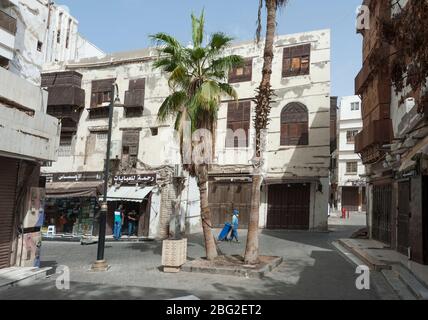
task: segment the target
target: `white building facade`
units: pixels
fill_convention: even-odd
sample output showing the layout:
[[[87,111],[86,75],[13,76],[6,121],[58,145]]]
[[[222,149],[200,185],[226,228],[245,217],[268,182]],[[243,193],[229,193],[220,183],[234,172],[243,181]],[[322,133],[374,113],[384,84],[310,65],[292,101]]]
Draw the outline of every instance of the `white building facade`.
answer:
[[[365,181],[365,168],[359,155],[355,151],[355,136],[362,130],[363,126],[361,111],[361,99],[357,96],[348,96],[341,99],[338,116],[338,148],[336,152],[337,174],[337,182],[338,186],[336,200],[338,210],[344,208],[348,211],[365,211],[366,198]]]
[[[61,143],[58,161],[42,170],[51,182],[48,194],[57,199],[76,196],[78,189],[87,195],[95,197],[97,184],[101,181],[108,126],[108,109],[113,82],[117,83],[123,107],[115,108],[113,118],[111,159],[113,168],[108,194],[109,210],[107,233],[112,233],[112,211],[120,204],[141,213],[137,235],[162,238],[168,235],[171,218],[175,215],[181,222],[182,232],[201,232],[198,188],[194,179],[181,172],[178,142],[174,137],[173,122],[160,123],[157,118],[158,109],[170,92],[165,74],[153,69],[152,65],[157,56],[155,48],[114,54],[105,57],[55,64],[45,68],[41,84],[50,91],[48,106],[49,112],[62,119]],[[268,134],[265,175],[260,210],[260,228],[318,230],[327,228],[327,205],[329,189],[328,173],[330,154],[330,33],[328,29],[300,34],[279,36],[275,40],[275,56],[273,64],[272,86],[277,95],[272,110]],[[238,92],[239,102],[224,101],[220,105],[217,124],[215,161],[209,174],[209,202],[214,227],[222,226],[230,217],[233,207],[241,211],[241,227],[247,227],[251,200],[252,168],[248,160],[252,157],[254,104],[251,100],[261,79],[263,47],[251,42],[234,44],[227,52],[242,55],[247,61],[245,67],[232,71],[228,79]],[[227,132],[227,128],[246,132],[245,141],[239,141]],[[62,100],[65,96],[60,94],[65,90],[85,98]],[[52,203],[53,216],[59,203]],[[63,185],[66,180],[73,180],[73,185]],[[82,219],[91,222],[91,214]]]
[[[40,85],[40,74],[43,64],[60,61],[77,60],[83,58],[95,56],[103,56],[104,52],[83,38],[78,32],[78,22],[70,13],[67,7],[56,4],[50,0],[1,0],[0,5],[0,66],[4,67],[26,79],[34,84]]]

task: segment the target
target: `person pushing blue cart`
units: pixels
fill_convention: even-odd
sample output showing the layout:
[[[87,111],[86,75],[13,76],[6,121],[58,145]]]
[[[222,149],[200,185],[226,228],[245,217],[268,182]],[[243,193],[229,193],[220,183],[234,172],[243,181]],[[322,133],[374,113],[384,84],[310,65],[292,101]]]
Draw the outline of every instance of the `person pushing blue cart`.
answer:
[[[232,223],[227,222],[224,227],[220,233],[218,237],[218,241],[226,241],[224,240],[230,241],[234,240],[239,243],[238,236],[239,217],[239,211],[235,209],[233,211]],[[231,237],[229,239],[228,237],[229,233],[231,233]]]

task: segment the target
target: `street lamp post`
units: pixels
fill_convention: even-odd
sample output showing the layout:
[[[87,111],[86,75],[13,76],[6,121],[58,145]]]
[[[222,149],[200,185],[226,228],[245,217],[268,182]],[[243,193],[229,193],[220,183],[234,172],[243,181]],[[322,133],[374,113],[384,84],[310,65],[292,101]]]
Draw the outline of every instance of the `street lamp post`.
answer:
[[[106,232],[106,219],[108,208],[107,200],[108,182],[109,176],[110,154],[111,144],[112,124],[114,107],[116,103],[119,103],[118,92],[118,87],[115,82],[112,86],[112,93],[111,100],[109,108],[109,113],[108,134],[106,156],[104,166],[104,180],[103,197],[103,201],[101,205],[99,220],[99,236],[97,252],[97,260],[93,263],[92,268],[93,271],[105,271],[109,268],[104,257],[105,240]]]

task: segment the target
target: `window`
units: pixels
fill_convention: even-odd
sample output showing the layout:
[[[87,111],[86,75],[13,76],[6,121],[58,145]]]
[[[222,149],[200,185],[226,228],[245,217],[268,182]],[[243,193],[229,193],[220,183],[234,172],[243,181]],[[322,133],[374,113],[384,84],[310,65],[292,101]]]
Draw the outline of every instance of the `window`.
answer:
[[[358,170],[358,163],[356,162],[347,162],[346,165],[346,174],[357,174]]]
[[[229,74],[229,83],[236,83],[240,82],[251,81],[252,79],[252,68],[253,60],[254,59],[250,58],[249,59],[245,59],[244,64],[243,66],[236,68],[232,69]]]
[[[37,51],[39,52],[43,51],[42,50],[43,43],[40,41],[38,41],[37,44]]]
[[[303,45],[292,47],[284,48],[283,53],[283,62],[282,77],[288,77],[301,75],[305,75],[309,74],[310,68],[310,56],[311,44]]]
[[[227,124],[226,143],[226,147],[229,148],[248,147],[249,143],[249,139],[248,138],[250,123],[251,105],[251,101],[247,100],[246,101],[232,102],[228,103]]]
[[[64,13],[60,12],[58,18],[57,36],[57,40],[56,38],[58,45],[61,41],[61,32],[62,24],[63,14]]]
[[[145,94],[145,78],[141,79],[129,80],[129,90],[125,92],[124,108],[125,110],[125,117],[142,117],[143,113]]]
[[[108,133],[109,132],[97,132],[96,135],[95,146],[95,150],[98,152],[105,152],[107,147]]]
[[[151,134],[153,136],[157,136],[158,134],[158,128],[150,128]]]
[[[135,168],[137,165],[138,154],[139,144],[139,138],[140,130],[124,130],[122,137],[122,166]]]
[[[71,156],[72,154],[72,136],[67,135],[65,136],[61,136],[60,139],[60,143],[58,151],[58,156],[60,157],[64,157]]]
[[[360,110],[360,103],[358,102],[354,102],[352,103],[351,104],[351,111],[356,111]]]
[[[355,137],[358,133],[358,130],[350,130],[352,131],[347,131],[347,143],[349,144],[353,144],[355,141]]]
[[[308,136],[308,111],[305,105],[301,103],[297,102],[293,102],[284,107],[281,113],[281,122],[280,145],[283,146],[304,145],[308,145],[309,141]]]
[[[92,81],[91,102],[91,108],[94,108],[102,106],[109,106],[110,102],[112,98],[112,92],[111,92],[115,79],[107,79],[105,80],[98,80]],[[108,113],[107,111],[107,115],[108,117]]]
[[[72,21],[70,18],[68,21],[67,31],[66,38],[66,43],[65,45],[67,49],[69,48],[70,34]]]

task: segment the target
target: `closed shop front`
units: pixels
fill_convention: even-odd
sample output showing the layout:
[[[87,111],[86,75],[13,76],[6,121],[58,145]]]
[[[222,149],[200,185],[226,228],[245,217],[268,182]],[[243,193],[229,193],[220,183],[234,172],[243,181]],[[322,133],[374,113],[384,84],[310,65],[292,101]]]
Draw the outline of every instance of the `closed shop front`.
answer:
[[[397,247],[398,251],[406,255],[408,254],[409,242],[409,229],[410,205],[410,194],[410,181],[403,181],[398,183],[398,205],[397,234]]]
[[[359,198],[359,187],[342,187],[342,208],[346,208],[347,211],[358,211],[360,199]]]
[[[232,217],[233,209],[237,209],[240,213],[239,218],[239,228],[248,228],[251,205],[251,183],[234,183],[209,182],[209,206],[210,208],[213,227],[223,227],[225,222],[230,222]]]
[[[310,183],[302,184],[294,183],[292,184],[286,184],[270,185],[268,189],[268,201],[267,224],[267,229],[284,229],[309,230],[310,204]]]
[[[391,221],[392,199],[392,184],[384,184],[380,185],[373,185],[373,206],[372,229],[372,237],[377,240],[378,240],[387,244],[391,244]]]
[[[10,267],[10,260],[11,246],[13,234],[13,225],[15,206],[16,190],[16,186],[18,171],[18,160],[9,158],[0,157],[0,235],[0,268]]]

